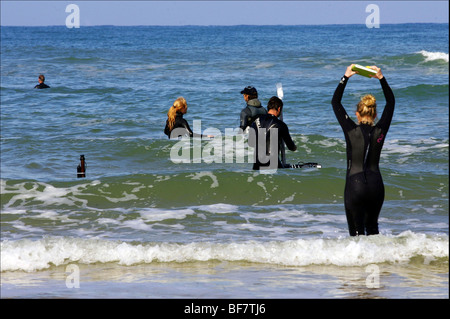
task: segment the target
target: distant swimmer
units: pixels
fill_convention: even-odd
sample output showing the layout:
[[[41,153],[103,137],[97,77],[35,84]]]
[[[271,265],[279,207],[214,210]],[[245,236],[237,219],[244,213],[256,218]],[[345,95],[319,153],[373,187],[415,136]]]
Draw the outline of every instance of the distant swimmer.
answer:
[[[170,138],[179,138],[180,136],[199,137],[207,137],[211,138],[214,136],[210,135],[205,136],[201,134],[194,133],[191,129],[187,121],[182,116],[187,113],[187,101],[182,97],[178,97],[175,101],[172,106],[167,113],[168,117],[164,131],[165,134]]]
[[[49,88],[51,87],[44,83],[45,81],[45,76],[41,74],[40,76],[39,74],[38,81],[40,83],[33,88],[38,89],[42,89]]]
[[[380,69],[375,66],[369,67],[378,72],[371,77],[379,79],[386,100],[386,104],[380,119],[375,126],[374,121],[377,115],[375,97],[369,94],[362,97],[356,108],[357,124],[349,117],[341,103],[342,98],[348,79],[356,73],[352,69],[353,63],[347,69],[336,89],[331,103],[337,119],[344,132],[347,148],[347,169],[344,196],[345,209],[350,236],[379,234],[378,219],[384,200],[385,190],[379,167],[380,154],[393,117],[395,102],[394,95]]]
[[[269,101],[267,107],[269,113],[258,116],[251,126],[249,141],[249,145],[255,147],[255,162],[253,166],[253,170],[285,168],[282,163],[279,156],[281,143],[284,142],[289,150],[296,151],[297,148],[290,135],[289,130],[286,124],[278,118],[282,114],[283,101],[274,95]],[[261,150],[259,146],[263,146],[266,148]],[[263,138],[266,140],[261,140]]]
[[[258,94],[256,88],[251,86],[247,86],[241,92],[243,96],[246,103],[246,107],[241,111],[240,116],[240,128],[244,131],[251,126],[255,119],[259,116],[267,113],[266,109],[262,106],[260,101],[258,99]]]

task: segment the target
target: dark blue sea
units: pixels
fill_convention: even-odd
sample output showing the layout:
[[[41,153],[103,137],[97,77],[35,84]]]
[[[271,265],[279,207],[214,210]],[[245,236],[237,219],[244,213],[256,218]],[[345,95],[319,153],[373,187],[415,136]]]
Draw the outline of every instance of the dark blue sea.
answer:
[[[431,298],[448,298],[449,242],[449,59],[448,24],[398,24],[369,29],[365,25],[181,27],[123,27],[105,26],[70,29],[63,27],[1,27],[1,298]],[[345,139],[329,102],[346,68],[350,63],[379,66],[395,94],[396,109],[379,164],[387,192],[379,221],[380,235],[354,238],[348,235],[343,198],[346,169]],[[242,137],[244,148],[222,147],[239,123],[239,113],[245,105],[240,91],[249,84],[257,88],[263,106],[277,93],[276,83],[283,83],[284,119],[299,150],[285,153],[289,162],[319,162],[323,168],[287,169],[264,175],[251,170],[252,149],[245,143],[245,135],[235,137],[236,146]],[[184,117],[196,132],[215,135],[215,139],[169,140],[163,132],[168,109],[179,95],[187,99],[188,111]],[[381,115],[385,100],[378,80],[355,75],[349,80],[342,103],[353,117],[357,101],[367,92],[375,95]],[[85,155],[87,165],[86,178],[76,178],[80,155]],[[34,90],[39,74],[44,74],[50,89]],[[172,159],[186,150],[188,162],[178,163]]]

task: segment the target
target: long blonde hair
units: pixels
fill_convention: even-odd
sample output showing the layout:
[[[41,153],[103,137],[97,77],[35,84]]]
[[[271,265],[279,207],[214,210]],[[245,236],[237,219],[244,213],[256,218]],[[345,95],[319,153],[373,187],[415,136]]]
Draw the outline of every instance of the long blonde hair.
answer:
[[[374,96],[370,94],[366,94],[368,95],[363,96],[360,101],[357,105],[357,110],[356,110],[359,114],[361,118],[361,123],[365,123],[373,126],[374,120],[377,114],[376,109],[377,105],[376,104],[376,100]]]
[[[169,110],[167,114],[168,116],[168,121],[167,119],[169,129],[172,130],[175,123],[175,121],[177,113],[185,114],[187,111],[187,104],[186,100],[182,97],[178,97],[175,101],[172,106]]]

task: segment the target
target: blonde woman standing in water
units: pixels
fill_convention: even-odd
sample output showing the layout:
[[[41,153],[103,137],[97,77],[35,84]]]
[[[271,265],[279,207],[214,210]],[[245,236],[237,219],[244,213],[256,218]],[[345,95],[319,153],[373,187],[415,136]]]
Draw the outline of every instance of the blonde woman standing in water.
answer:
[[[165,134],[170,138],[177,138],[181,136],[198,137],[205,137],[205,135],[193,133],[187,121],[182,116],[187,113],[187,101],[182,97],[178,97],[175,101],[172,106],[169,110],[167,114],[168,117],[164,131]],[[211,135],[207,135],[207,137],[214,137]]]
[[[374,124],[377,113],[376,97],[369,94],[364,96],[357,105],[356,114],[358,124],[349,117],[341,103],[345,87],[350,77],[357,73],[352,70],[353,64],[348,67],[337,88],[332,99],[332,106],[337,119],[343,130],[347,147],[347,169],[344,196],[345,209],[350,236],[379,234],[378,219],[384,200],[385,188],[379,168],[380,155],[385,138],[390,126],[394,111],[395,99],[392,91],[382,73],[380,68],[374,66],[370,67],[378,72],[373,77],[380,81],[386,101],[382,116],[378,122]]]

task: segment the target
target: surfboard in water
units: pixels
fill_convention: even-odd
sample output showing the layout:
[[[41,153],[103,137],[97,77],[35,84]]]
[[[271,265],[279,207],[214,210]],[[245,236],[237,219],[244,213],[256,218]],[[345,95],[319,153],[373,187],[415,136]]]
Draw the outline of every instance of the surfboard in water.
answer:
[[[317,163],[309,162],[307,163],[302,163],[292,164],[288,164],[287,163],[286,168],[322,168],[321,164]]]

